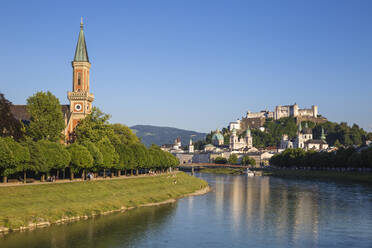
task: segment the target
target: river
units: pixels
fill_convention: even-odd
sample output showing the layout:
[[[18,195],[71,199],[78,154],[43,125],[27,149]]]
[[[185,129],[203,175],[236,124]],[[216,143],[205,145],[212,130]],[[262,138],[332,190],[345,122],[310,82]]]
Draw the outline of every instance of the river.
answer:
[[[58,226],[21,233],[12,233],[0,238],[0,247],[11,248],[15,247],[30,248],[56,247],[71,248],[95,247],[104,248],[134,247],[195,247],[199,248],[206,247],[335,247],[372,247],[372,186],[358,184],[284,179],[264,177],[249,178],[245,175],[219,175],[198,173],[195,175],[208,181],[214,190],[207,194],[180,199],[176,203],[153,207],[148,207]]]

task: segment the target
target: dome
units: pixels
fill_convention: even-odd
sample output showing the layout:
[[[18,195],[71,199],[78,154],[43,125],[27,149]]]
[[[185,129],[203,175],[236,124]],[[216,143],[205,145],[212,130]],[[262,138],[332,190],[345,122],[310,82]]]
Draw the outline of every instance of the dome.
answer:
[[[213,140],[224,141],[224,139],[223,135],[219,132],[215,133],[212,137],[212,142]]]
[[[208,144],[203,147],[212,148],[214,147],[212,144]]]

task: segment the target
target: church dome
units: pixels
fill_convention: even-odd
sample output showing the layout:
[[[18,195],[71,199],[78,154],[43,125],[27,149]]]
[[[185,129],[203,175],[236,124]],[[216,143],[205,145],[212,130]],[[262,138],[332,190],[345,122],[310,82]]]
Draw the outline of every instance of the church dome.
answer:
[[[219,132],[215,133],[212,137],[212,141],[216,140],[221,141],[225,140],[224,139],[223,135]]]

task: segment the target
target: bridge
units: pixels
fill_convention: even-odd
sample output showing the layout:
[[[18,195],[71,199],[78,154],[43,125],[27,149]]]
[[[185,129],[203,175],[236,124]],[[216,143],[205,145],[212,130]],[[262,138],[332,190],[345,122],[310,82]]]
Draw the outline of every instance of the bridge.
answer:
[[[199,171],[200,169],[207,168],[242,168],[244,169],[252,167],[243,165],[223,164],[205,163],[191,163],[189,164],[183,164],[178,166],[177,168],[182,171],[189,172]]]

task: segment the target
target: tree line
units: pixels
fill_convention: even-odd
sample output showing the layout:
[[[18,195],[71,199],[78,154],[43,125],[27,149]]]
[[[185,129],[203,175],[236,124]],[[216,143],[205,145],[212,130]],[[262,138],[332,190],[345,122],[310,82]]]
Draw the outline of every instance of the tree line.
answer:
[[[247,155],[244,155],[240,161],[239,163],[238,156],[235,154],[231,154],[228,159],[227,159],[223,157],[219,156],[214,159],[214,163],[219,164],[230,164],[235,165],[239,164],[244,165],[252,165],[252,166],[256,165],[256,163],[255,159],[252,158]]]
[[[59,99],[49,92],[39,92],[27,99],[27,110],[31,117],[29,123],[22,123],[14,118],[10,110],[11,103],[0,93],[0,173],[5,183],[9,177],[20,177],[25,183],[27,176],[39,179],[44,182],[46,176],[53,174],[58,178],[68,177],[72,179],[77,175],[85,179],[88,171],[95,174],[103,173],[104,178],[107,174],[119,176],[123,173],[137,174],[152,171],[164,171],[179,164],[178,158],[169,153],[161,150],[158,146],[154,145],[148,148],[143,145],[138,138],[127,126],[120,124],[109,124],[110,115],[102,113],[98,108],[93,108],[91,113],[77,125],[75,132],[75,140],[73,144],[66,145],[61,142],[64,138],[62,133],[65,127],[65,123]]]
[[[287,149],[281,153],[274,155],[270,160],[270,164],[280,167],[291,168],[299,167],[332,168],[372,168],[372,147],[365,147],[358,149],[351,147],[346,148],[340,147],[337,151],[333,152],[327,152],[305,151],[301,148],[293,149]]]
[[[354,124],[350,127],[345,122],[337,123],[328,121],[326,122],[317,124],[310,121],[302,121],[302,127],[304,127],[306,123],[313,131],[313,139],[320,139],[322,130],[324,129],[327,143],[331,146],[341,147],[360,146],[364,144],[366,140],[372,140],[372,134],[365,131],[356,124]],[[252,130],[253,145],[258,148],[272,146],[279,146],[283,134],[287,134],[291,140],[297,136],[298,129],[295,118],[291,117],[286,117],[278,120],[269,119],[264,123],[265,131],[263,132],[256,129]]]

